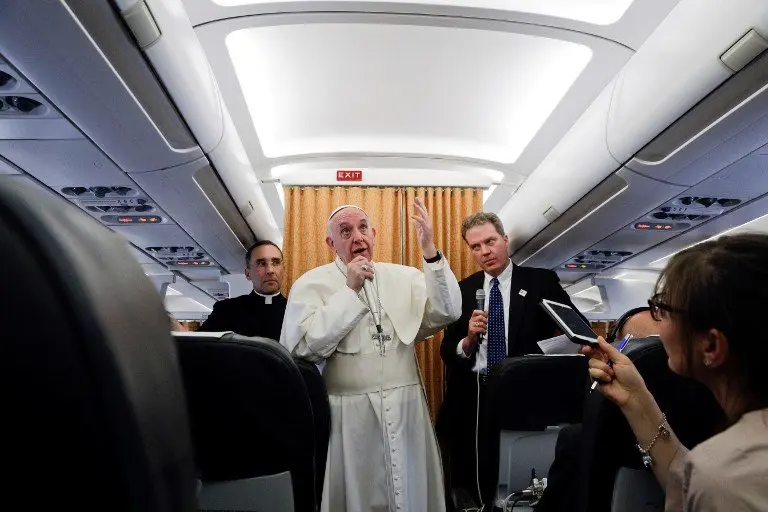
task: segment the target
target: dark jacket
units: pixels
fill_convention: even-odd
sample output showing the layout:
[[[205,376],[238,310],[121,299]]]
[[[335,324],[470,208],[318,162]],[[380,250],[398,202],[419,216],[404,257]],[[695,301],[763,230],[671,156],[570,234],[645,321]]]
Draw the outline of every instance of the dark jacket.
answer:
[[[285,297],[281,295],[273,296],[271,304],[265,304],[265,298],[252,291],[250,294],[223,300],[214,304],[213,310],[208,318],[200,327],[198,331],[216,332],[221,331],[232,331],[240,335],[252,337],[256,336],[268,338],[279,341],[287,301]]]

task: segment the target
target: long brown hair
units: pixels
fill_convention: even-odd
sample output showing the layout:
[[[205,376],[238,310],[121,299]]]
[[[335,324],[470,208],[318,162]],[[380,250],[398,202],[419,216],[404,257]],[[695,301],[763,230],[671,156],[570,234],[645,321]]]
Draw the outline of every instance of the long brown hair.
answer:
[[[768,360],[768,334],[765,327],[765,320],[768,315],[768,235],[754,234],[742,234],[721,237],[716,240],[702,243],[680,252],[672,258],[655,285],[656,300],[669,307],[680,333],[686,358],[686,371],[690,371],[692,361],[694,339],[713,328],[722,332],[729,341],[729,357],[726,369],[729,382],[733,382],[747,405],[747,410],[768,407],[768,372],[765,367]]]

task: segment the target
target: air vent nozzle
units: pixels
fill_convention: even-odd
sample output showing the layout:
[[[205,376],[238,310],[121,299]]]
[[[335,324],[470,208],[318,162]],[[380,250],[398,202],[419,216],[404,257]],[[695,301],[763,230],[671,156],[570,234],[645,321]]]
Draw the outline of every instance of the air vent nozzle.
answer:
[[[144,248],[148,251],[155,253],[169,253],[174,254],[182,252],[186,253],[194,251],[196,247],[188,246],[152,246]]]
[[[584,271],[591,271],[600,270],[616,264],[631,256],[633,253],[629,251],[619,250],[597,249],[590,249],[579,254],[564,264],[562,268],[569,270]]]
[[[11,75],[3,71],[0,71],[0,89],[13,89],[17,83],[17,80]]]
[[[139,199],[137,204],[85,204],[85,209],[91,212],[96,213],[126,214],[129,213],[146,213],[154,210],[153,206],[146,204],[146,200]]]
[[[687,229],[694,224],[706,221],[742,203],[742,199],[726,197],[702,196],[682,196],[671,201],[651,212],[646,216],[646,220],[640,220],[633,224],[633,229],[664,231]]]
[[[85,198],[90,197],[100,198],[111,197],[130,197],[138,195],[138,191],[133,188],[125,186],[93,186],[89,187],[81,186],[77,186],[73,187],[65,187],[61,189],[62,194],[73,197],[81,197]]]
[[[14,95],[12,96],[0,96],[0,109],[4,115],[17,116],[21,115],[42,116],[50,112],[49,108],[44,104],[36,99],[30,98],[26,96]]]
[[[192,246],[149,246],[144,249],[156,259],[169,266],[192,267],[205,267],[213,265],[208,256],[202,249]]]

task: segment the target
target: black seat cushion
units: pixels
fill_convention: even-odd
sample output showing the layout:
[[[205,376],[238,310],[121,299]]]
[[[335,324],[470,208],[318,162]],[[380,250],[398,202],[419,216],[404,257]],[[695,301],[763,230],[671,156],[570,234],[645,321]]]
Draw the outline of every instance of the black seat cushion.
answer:
[[[481,431],[479,437],[481,490],[484,503],[492,503],[496,493],[498,481],[500,430],[525,431],[542,431],[548,426],[581,422],[587,379],[587,358],[582,356],[556,356],[530,355],[505,359],[493,368],[488,383],[487,404],[485,408],[486,421],[481,422]]]
[[[294,359],[300,371],[311,400],[315,433],[315,490],[318,504],[321,502],[324,478],[330,434],[331,423],[329,398],[322,375],[315,364],[301,358],[295,357]]]
[[[556,356],[530,355],[505,359],[493,368],[489,380],[489,406],[486,410],[491,414],[498,428],[508,430],[542,430],[548,426],[563,423],[576,423],[581,421],[586,387],[587,359],[582,356]]]
[[[272,340],[264,338],[249,338],[230,333],[221,336],[198,333],[176,333],[175,338],[186,391],[195,454],[199,476],[204,483],[237,480],[291,471],[296,511],[311,511],[315,509],[314,476],[315,441],[311,402],[299,369],[286,349]]]
[[[3,407],[2,459],[8,470],[4,479],[3,505],[7,508],[57,509],[70,504],[80,510],[148,511],[195,510],[193,465],[183,389],[161,299],[125,246],[126,242],[67,201],[7,177],[0,177],[0,268],[2,283],[0,306],[0,391]]]

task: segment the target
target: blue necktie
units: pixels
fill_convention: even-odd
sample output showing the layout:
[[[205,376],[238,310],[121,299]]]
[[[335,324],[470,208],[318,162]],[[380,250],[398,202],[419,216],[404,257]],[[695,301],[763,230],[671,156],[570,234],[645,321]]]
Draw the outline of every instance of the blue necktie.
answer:
[[[487,341],[487,366],[486,373],[489,373],[491,368],[506,357],[505,328],[502,294],[499,289],[499,282],[497,278],[491,280],[491,287],[489,301],[489,311]]]

